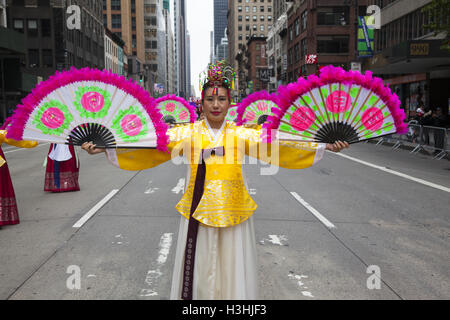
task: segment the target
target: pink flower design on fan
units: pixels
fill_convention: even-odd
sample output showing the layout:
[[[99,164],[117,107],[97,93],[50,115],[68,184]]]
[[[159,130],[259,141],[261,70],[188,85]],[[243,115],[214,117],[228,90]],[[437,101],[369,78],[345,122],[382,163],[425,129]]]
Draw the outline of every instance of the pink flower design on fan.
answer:
[[[230,116],[233,117],[236,115],[236,111],[235,110],[231,110],[229,113]]]
[[[82,96],[81,103],[84,109],[90,112],[96,112],[100,111],[103,107],[105,103],[104,98],[100,93],[96,92],[87,92]]]
[[[293,128],[299,131],[304,131],[308,129],[315,121],[316,117],[312,110],[306,107],[300,107],[293,113],[289,121]]]
[[[363,115],[362,114],[362,119],[361,121],[365,128],[371,131],[376,131],[380,129],[383,123],[384,119],[384,117],[381,111],[377,108],[373,107],[365,111]]]
[[[248,121],[253,121],[255,119],[256,115],[253,111],[248,111],[245,117],[245,119]]]
[[[266,111],[268,107],[267,103],[265,102],[258,102],[257,107],[258,110],[261,111]]]
[[[165,107],[166,111],[171,112],[173,112],[175,109],[175,104],[173,103],[167,103]]]
[[[138,116],[134,115],[126,115],[121,121],[121,126],[124,133],[129,136],[137,136],[140,132],[143,126],[141,121]]]
[[[188,118],[188,113],[184,110],[182,110],[179,115],[180,120],[184,120]]]
[[[328,110],[334,113],[339,113],[346,112],[351,106],[351,97],[346,92],[342,91],[333,91],[328,97],[326,102]]]
[[[45,126],[51,129],[55,129],[58,128],[64,123],[65,117],[63,112],[57,108],[49,108],[42,114],[41,121]]]

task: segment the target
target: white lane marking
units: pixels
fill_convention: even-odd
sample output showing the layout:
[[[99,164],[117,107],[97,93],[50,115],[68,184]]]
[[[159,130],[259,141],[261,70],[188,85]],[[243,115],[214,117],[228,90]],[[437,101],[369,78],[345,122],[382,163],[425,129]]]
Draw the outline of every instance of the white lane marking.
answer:
[[[399,176],[404,178],[424,185],[441,190],[441,191],[450,192],[450,188],[430,182],[422,179],[413,177],[384,167],[380,166],[361,160],[357,159],[341,153],[332,153],[345,158],[351,160],[370,167],[381,170],[385,172],[390,173],[394,175]]]
[[[256,195],[256,189],[249,189],[249,194],[252,195]]]
[[[114,189],[106,196],[99,202],[77,222],[73,225],[73,228],[79,228],[92,217],[95,213],[113,197],[119,190],[120,189]]]
[[[159,254],[157,260],[157,266],[156,270],[149,270],[146,277],[145,282],[150,288],[144,289],[141,290],[140,296],[143,297],[157,296],[159,294],[154,289],[155,284],[156,280],[162,276],[161,267],[166,263],[167,259],[170,249],[172,243],[172,239],[173,233],[164,233],[160,240],[159,247]]]
[[[177,185],[172,190],[172,192],[178,194],[184,190],[185,186],[185,178],[180,178],[178,181]]]
[[[151,194],[157,191],[158,189],[159,191],[159,188],[155,188],[151,187],[152,181],[149,181],[148,187],[146,191],[143,193],[147,194]]]
[[[291,195],[299,202],[308,210],[318,219],[328,228],[336,228],[334,224],[333,224],[321,214],[314,208],[302,198],[295,192],[291,192]]]
[[[6,154],[14,152],[21,151],[29,149],[33,149],[43,146],[48,145],[51,143],[47,143],[43,144],[39,144],[34,148],[18,148],[15,150],[8,151],[4,151],[4,154]],[[9,150],[8,148],[7,150]]]

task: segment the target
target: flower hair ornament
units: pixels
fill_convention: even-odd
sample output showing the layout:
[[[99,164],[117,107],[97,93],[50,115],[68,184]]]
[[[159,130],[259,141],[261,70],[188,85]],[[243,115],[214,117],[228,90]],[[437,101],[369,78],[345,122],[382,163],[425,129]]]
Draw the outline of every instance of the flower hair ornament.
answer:
[[[224,86],[228,88],[228,93],[230,100],[231,100],[230,92],[229,88],[234,89],[235,77],[235,72],[231,66],[224,60],[219,61],[215,64],[210,63],[207,68],[204,72],[200,74],[199,78],[199,82],[200,90],[202,93],[202,99],[203,101],[206,86],[214,88],[213,95],[217,95],[219,87],[223,87]]]

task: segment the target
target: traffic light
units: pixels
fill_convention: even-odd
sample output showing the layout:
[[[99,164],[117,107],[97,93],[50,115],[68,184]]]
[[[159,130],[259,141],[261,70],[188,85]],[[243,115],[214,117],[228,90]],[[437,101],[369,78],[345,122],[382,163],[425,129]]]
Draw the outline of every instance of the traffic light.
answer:
[[[139,82],[142,83],[144,79],[144,76],[141,72],[139,75],[140,79],[139,77]]]

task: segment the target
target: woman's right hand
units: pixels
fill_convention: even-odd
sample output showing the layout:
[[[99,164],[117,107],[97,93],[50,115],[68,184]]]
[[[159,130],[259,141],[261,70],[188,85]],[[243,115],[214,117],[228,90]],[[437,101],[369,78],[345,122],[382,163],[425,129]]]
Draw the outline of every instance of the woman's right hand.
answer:
[[[98,154],[104,152],[106,152],[106,149],[102,148],[96,148],[96,145],[91,142],[86,142],[82,144],[81,148],[87,152],[92,155]]]

